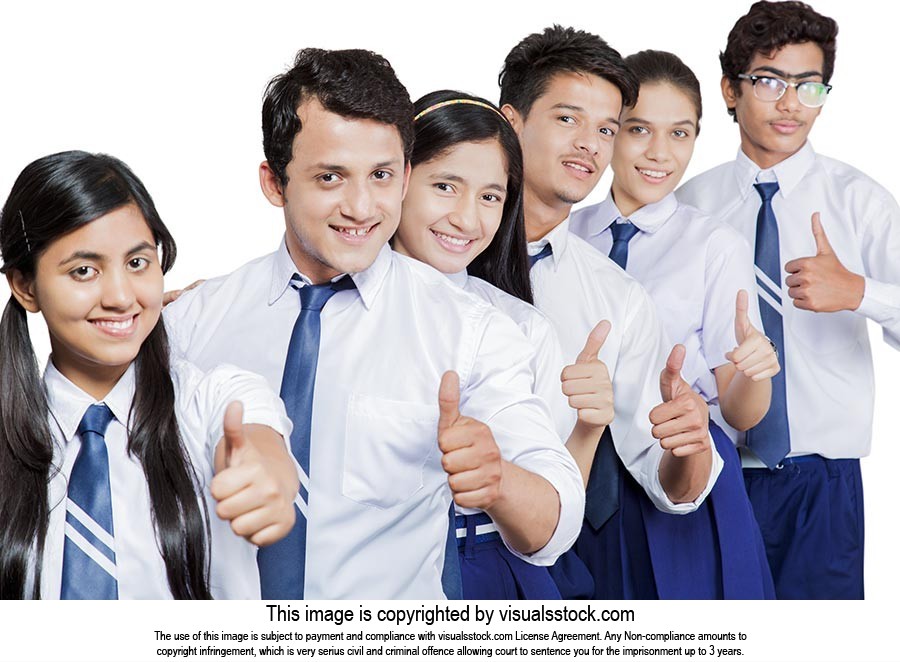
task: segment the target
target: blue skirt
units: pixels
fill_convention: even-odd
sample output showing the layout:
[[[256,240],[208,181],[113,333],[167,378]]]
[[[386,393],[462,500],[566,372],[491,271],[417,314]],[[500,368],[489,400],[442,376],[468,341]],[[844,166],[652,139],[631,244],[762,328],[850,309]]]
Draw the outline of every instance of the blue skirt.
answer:
[[[465,529],[466,535],[458,538],[458,556],[462,582],[462,598],[468,600],[517,600],[522,599],[545,600],[560,599],[560,594],[546,567],[533,565],[519,558],[509,551],[496,531],[480,534],[476,534],[476,526],[492,523],[490,517],[483,513],[475,515],[456,515],[456,525],[459,530]]]
[[[619,461],[620,505],[618,512],[597,531],[586,521],[574,550],[594,579],[593,599],[772,599],[775,595],[760,531],[744,488],[740,461],[734,445],[724,432],[711,420],[710,431],[716,448],[724,461],[723,471],[699,510],[687,515],[666,514],[657,509]],[[566,559],[570,568],[574,563],[572,559]]]

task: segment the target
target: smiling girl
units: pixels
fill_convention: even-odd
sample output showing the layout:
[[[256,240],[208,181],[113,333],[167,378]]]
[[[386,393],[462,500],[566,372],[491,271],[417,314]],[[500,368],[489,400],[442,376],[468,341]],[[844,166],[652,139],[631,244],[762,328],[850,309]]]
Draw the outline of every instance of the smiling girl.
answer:
[[[45,597],[69,599],[259,597],[254,545],[266,545],[284,536],[294,523],[293,496],[299,483],[282,437],[291,430],[281,403],[259,377],[224,366],[205,375],[191,365],[170,359],[165,327],[160,321],[164,274],[174,263],[175,245],[144,186],[120,160],[104,155],[65,151],[28,164],[16,180],[0,215],[0,255],[12,293],[0,324],[0,599]],[[42,314],[49,332],[52,353],[42,380],[29,336],[26,312]]]
[[[505,117],[486,100],[454,91],[438,91],[416,101],[415,139],[409,187],[403,204],[401,221],[393,242],[396,251],[432,265],[465,290],[493,304],[515,320],[536,350],[529,358],[535,377],[534,391],[548,403],[560,438],[579,442],[582,436],[598,440],[612,413],[612,395],[604,365],[597,360],[597,349],[586,348],[584,374],[578,385],[570,387],[573,395],[581,398],[578,410],[571,407],[560,385],[559,370],[564,363],[557,338],[548,320],[532,306],[529,266],[522,213],[522,156],[517,137]],[[470,599],[559,598],[559,592],[546,569],[574,540],[555,535],[539,552],[526,556],[502,541],[488,514],[457,508],[457,525],[464,598]],[[560,521],[573,517],[580,523],[584,491],[570,496],[557,478],[554,482],[560,497]],[[519,496],[529,517],[544,518],[551,514],[528,506],[535,498],[524,489]],[[528,466],[529,471],[550,478],[547,467]],[[556,531],[574,530],[560,525]]]
[[[689,68],[673,54],[657,51],[643,51],[625,59],[641,83],[636,105],[624,109],[611,163],[615,175],[610,195],[603,203],[575,212],[570,229],[614,260],[648,290],[671,339],[686,346],[683,378],[708,402],[713,418],[709,428],[725,466],[705,505],[692,515],[670,516],[657,511],[645,498],[641,502],[657,595],[635,596],[669,598],[773,598],[771,579],[762,549],[760,534],[744,490],[739,461],[733,442],[714,420],[723,421],[738,431],[754,426],[768,411],[772,378],[780,369],[771,343],[762,333],[755,296],[750,302],[747,291],[755,292],[753,263],[748,246],[735,231],[676,201],[673,192],[688,167],[700,126],[701,103],[699,82]]]

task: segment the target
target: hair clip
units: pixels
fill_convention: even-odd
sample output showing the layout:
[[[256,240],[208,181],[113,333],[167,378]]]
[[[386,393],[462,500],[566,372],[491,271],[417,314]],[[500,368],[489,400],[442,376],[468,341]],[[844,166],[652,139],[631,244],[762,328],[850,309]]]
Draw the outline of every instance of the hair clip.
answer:
[[[446,106],[458,104],[467,104],[482,107],[492,111],[501,117],[505,121],[509,122],[505,115],[492,105],[477,100],[461,98],[444,101],[437,103],[425,109],[417,114],[413,120],[414,122],[431,112]]]
[[[27,249],[29,254],[31,254],[31,249],[30,242],[28,238],[25,226],[24,217],[21,208],[18,212],[23,233],[26,243]]]

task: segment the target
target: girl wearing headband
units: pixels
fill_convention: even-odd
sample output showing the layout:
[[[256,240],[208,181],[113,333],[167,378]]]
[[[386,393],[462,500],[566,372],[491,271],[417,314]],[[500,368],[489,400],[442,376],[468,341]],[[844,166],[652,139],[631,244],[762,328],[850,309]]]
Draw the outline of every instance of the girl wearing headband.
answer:
[[[432,265],[464,289],[496,306],[517,322],[536,350],[530,360],[535,376],[535,392],[548,403],[561,440],[586,435],[598,438],[611,415],[612,392],[604,367],[586,361],[586,375],[568,394],[576,398],[580,409],[571,408],[560,384],[560,367],[565,365],[557,338],[548,320],[533,307],[522,208],[523,157],[515,132],[497,108],[484,99],[453,91],[438,91],[416,101],[415,139],[409,188],[403,204],[401,222],[392,242],[396,251]],[[486,514],[457,508],[457,536],[464,599],[551,599],[560,595],[546,568],[574,541],[552,540],[542,551],[526,556],[504,545]],[[563,511],[569,499],[559,494]]]

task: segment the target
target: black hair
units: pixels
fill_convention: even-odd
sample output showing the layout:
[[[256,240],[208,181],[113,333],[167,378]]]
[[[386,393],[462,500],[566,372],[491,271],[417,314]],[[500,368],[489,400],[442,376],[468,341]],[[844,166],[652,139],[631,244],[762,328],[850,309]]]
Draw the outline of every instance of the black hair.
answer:
[[[0,321],[0,564],[0,599],[40,598],[41,567],[49,516],[48,482],[59,470],[53,466],[53,444],[50,430],[48,401],[30,340],[25,308],[11,295]],[[175,398],[169,363],[169,347],[164,324],[160,320],[141,346],[136,359],[136,390],[129,417],[128,453],[139,459],[147,480],[158,545],[165,564],[169,586],[174,598],[210,598],[208,551],[210,533],[198,481],[181,440],[175,414]],[[56,239],[124,206],[135,205],[142,214],[161,250],[162,271],[170,270],[176,255],[175,243],[144,186],[124,163],[110,156],[72,151],[45,156],[26,166],[16,180],[0,214],[0,255],[3,259],[2,274],[15,270],[27,279],[34,278],[38,258]],[[34,583],[31,595],[26,595],[28,565],[34,548]]]
[[[827,85],[833,73],[836,51],[837,24],[832,18],[821,15],[805,3],[796,1],[772,2],[762,0],[753,4],[747,14],[738,19],[729,34],[725,50],[719,56],[723,76],[729,80],[732,89],[738,97],[741,93],[741,80],[738,76],[746,73],[752,59],[758,53],[768,56],[787,45],[811,42],[817,44],[823,51],[823,80]],[[734,109],[729,107],[728,112],[737,121]]]
[[[624,107],[633,105],[637,95],[638,85],[619,53],[600,37],[588,32],[558,25],[554,25],[538,33],[531,34],[518,43],[508,54],[499,76],[501,106],[508,104],[517,110],[523,117],[527,117],[534,103],[545,91],[551,79],[557,74],[574,73],[595,75],[608,81],[620,90]]]
[[[695,74],[680,58],[669,52],[654,50],[644,50],[625,57],[625,62],[636,78],[640,86],[653,83],[666,83],[670,84],[685,94],[693,105],[697,116],[697,124],[696,128],[699,135],[700,121],[702,114],[702,100],[700,84]]]
[[[494,239],[469,265],[468,272],[531,304],[533,299],[530,281],[522,199],[523,191],[523,156],[516,133],[510,124],[495,106],[483,98],[452,90],[442,90],[427,94],[415,102],[414,109],[416,115],[436,104],[447,101],[463,99],[476,102],[452,104],[431,111],[415,121],[415,138],[411,161],[413,167],[439,158],[460,143],[496,140],[503,151],[507,172],[507,195],[504,203],[501,222]]]
[[[298,107],[307,100],[314,98],[328,111],[344,117],[356,119],[371,119],[396,128],[402,140],[405,159],[409,160],[413,141],[412,106],[408,92],[398,79],[389,62],[378,54],[364,50],[327,50],[315,48],[304,48],[297,53],[292,68],[270,80],[265,91],[262,110],[263,148],[269,165],[283,186],[287,184],[286,169],[292,158],[293,139],[303,128],[297,113]]]

